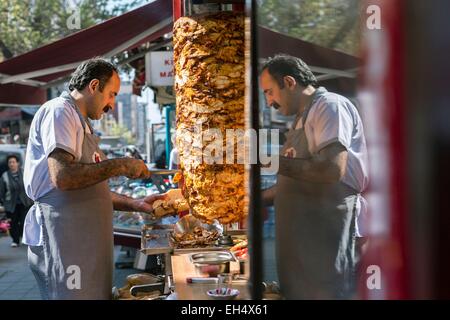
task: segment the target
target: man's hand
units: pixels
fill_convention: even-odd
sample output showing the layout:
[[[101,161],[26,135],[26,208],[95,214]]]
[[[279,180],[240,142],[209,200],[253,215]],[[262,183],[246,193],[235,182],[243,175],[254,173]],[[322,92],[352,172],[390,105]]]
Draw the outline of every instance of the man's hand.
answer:
[[[340,181],[345,174],[348,158],[348,153],[345,147],[340,142],[336,142],[324,147],[318,154],[314,154],[311,158],[307,159],[297,158],[291,158],[280,156],[279,164],[280,164],[279,174],[296,179],[306,181],[317,183],[336,183]]]
[[[131,212],[133,211],[138,212],[142,212],[150,214],[153,213],[153,203],[157,200],[167,199],[167,194],[155,194],[139,199],[133,199],[124,195],[121,195],[111,191],[111,196],[113,204],[114,210]]]
[[[167,194],[154,194],[141,199],[134,199],[135,203],[136,211],[142,212],[150,214],[153,212],[153,203],[157,200],[163,200],[167,198]]]
[[[123,159],[123,165],[125,166],[125,170],[124,175],[131,179],[144,179],[148,178],[152,175],[151,174],[144,162],[145,161],[129,158],[131,159]]]

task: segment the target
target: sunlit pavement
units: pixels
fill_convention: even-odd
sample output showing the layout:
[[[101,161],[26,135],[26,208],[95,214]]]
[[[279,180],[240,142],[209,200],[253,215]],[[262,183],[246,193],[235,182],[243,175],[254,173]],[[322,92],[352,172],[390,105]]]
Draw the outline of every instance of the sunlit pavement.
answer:
[[[34,277],[28,266],[27,259],[27,246],[23,245],[15,248],[10,247],[11,242],[12,242],[10,237],[2,234],[0,237],[0,300],[39,300],[41,299],[38,287]]]

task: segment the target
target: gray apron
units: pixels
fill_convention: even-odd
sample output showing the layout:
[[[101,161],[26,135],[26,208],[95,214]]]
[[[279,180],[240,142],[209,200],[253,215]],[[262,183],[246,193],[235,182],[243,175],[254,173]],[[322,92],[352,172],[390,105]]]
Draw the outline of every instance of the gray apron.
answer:
[[[42,214],[43,240],[43,246],[30,246],[28,253],[29,264],[37,280],[43,299],[111,299],[112,293],[113,261],[113,249],[112,202],[107,180],[93,186],[79,190],[65,191],[54,189],[36,202]],[[98,146],[99,138],[93,134],[86,132],[86,122],[74,105],[79,115],[84,131],[84,137],[82,149],[81,163],[93,163],[106,158]]]
[[[355,262],[355,210],[357,198],[357,192],[341,182],[333,184],[315,183],[301,181],[279,174],[277,181],[277,192],[275,197],[277,262],[281,292],[286,299],[343,299],[350,298],[354,290]],[[281,151],[281,155],[307,159],[311,157],[304,129],[308,114],[311,107],[323,91],[318,89],[312,102],[306,109],[302,117],[298,117],[292,128],[286,135],[287,139]],[[302,121],[303,125],[301,129],[295,129],[298,121]]]

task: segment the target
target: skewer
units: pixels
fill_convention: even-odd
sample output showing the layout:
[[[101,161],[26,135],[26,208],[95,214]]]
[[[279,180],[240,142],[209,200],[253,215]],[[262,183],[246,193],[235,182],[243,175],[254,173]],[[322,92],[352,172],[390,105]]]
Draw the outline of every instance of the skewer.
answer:
[[[150,172],[154,175],[173,175],[179,172],[182,172],[178,169],[174,169],[170,170],[168,169],[149,169]]]

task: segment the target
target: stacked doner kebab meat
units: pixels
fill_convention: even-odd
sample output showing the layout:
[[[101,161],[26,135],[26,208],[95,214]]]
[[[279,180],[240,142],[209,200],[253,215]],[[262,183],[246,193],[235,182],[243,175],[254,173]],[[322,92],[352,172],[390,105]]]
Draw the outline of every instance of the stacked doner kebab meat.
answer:
[[[209,223],[216,219],[225,224],[242,220],[247,214],[246,198],[244,181],[245,177],[244,164],[232,163],[227,162],[224,151],[223,163],[207,163],[204,157],[215,153],[210,148],[216,143],[223,144],[223,150],[226,151],[226,129],[244,129],[244,99],[245,81],[244,48],[244,15],[228,12],[214,14],[192,17],[181,17],[174,25],[174,45],[175,83],[177,110],[177,145],[180,157],[180,165],[185,185],[184,194],[192,210],[193,215],[205,222]],[[215,135],[203,134],[200,141],[199,135],[209,129],[220,130],[222,141]],[[236,138],[234,152],[235,160],[238,152]]]

